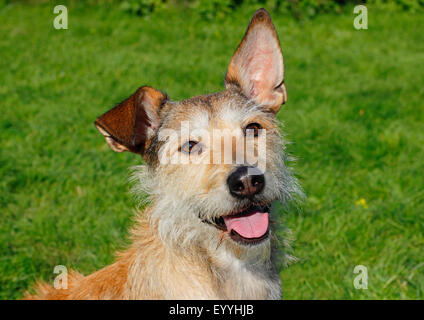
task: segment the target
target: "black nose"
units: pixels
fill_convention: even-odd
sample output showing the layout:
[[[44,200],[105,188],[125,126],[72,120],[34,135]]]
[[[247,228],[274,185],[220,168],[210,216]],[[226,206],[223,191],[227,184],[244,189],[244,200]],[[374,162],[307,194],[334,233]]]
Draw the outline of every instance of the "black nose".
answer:
[[[231,194],[236,197],[241,198],[251,198],[262,191],[265,185],[265,179],[263,174],[257,167],[251,167],[243,166],[238,168],[228,176],[227,183]]]

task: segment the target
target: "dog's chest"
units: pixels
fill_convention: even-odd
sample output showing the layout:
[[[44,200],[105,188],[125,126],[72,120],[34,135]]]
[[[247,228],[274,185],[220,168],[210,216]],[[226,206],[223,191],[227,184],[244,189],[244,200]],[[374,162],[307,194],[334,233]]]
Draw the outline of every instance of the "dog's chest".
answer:
[[[254,264],[234,259],[227,264],[226,268],[221,270],[220,289],[221,287],[220,294],[225,299],[281,299],[281,283],[278,274],[264,264]]]

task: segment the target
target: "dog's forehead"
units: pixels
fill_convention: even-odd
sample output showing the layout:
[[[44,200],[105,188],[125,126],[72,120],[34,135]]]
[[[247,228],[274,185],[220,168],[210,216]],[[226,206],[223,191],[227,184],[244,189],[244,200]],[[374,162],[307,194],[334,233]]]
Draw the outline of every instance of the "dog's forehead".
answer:
[[[214,127],[238,125],[247,118],[252,116],[252,112],[256,108],[249,100],[236,92],[225,91],[212,94],[194,97],[180,102],[171,102],[166,106],[166,110],[163,119],[163,123],[164,127],[178,127],[183,123],[189,122],[191,128],[210,128]]]

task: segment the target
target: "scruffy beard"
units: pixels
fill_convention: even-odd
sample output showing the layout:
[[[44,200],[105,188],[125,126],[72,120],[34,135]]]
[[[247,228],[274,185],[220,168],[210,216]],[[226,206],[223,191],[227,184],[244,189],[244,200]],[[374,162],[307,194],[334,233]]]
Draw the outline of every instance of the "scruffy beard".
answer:
[[[132,167],[133,173],[130,179],[134,182],[132,191],[141,206],[151,205],[152,209],[148,218],[151,224],[156,226],[160,238],[164,244],[177,250],[183,250],[186,255],[198,250],[189,250],[196,246],[202,248],[212,255],[224,256],[230,254],[244,261],[249,261],[250,265],[261,264],[270,261],[272,248],[290,245],[286,240],[277,240],[274,224],[265,240],[253,245],[246,245],[237,243],[230,238],[228,234],[218,230],[213,226],[203,222],[204,219],[213,219],[247,204],[242,201],[235,201],[227,191],[226,186],[222,185],[206,194],[201,193],[189,195],[184,198],[179,194],[169,191],[169,183],[160,182],[157,171],[145,165]],[[285,205],[302,194],[297,181],[285,164],[284,154],[275,155],[273,163],[279,166],[265,172],[267,187],[259,198],[257,202],[270,203],[277,200]],[[284,264],[292,258],[285,254],[279,254],[284,256]],[[168,190],[165,195],[162,190]]]

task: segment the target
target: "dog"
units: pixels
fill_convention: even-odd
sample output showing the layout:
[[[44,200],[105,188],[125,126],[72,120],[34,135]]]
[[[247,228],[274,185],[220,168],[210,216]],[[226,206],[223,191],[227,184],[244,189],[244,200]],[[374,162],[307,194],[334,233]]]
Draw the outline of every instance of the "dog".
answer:
[[[281,299],[281,282],[275,262],[274,248],[276,239],[274,229],[270,222],[270,205],[275,201],[286,203],[300,193],[300,188],[286,161],[282,138],[276,117],[278,111],[287,99],[282,52],[276,30],[267,11],[261,8],[253,16],[242,40],[230,61],[225,78],[225,90],[176,102],[160,91],[148,86],[141,87],[127,99],[98,118],[94,124],[115,152],[129,151],[142,156],[146,165],[137,166],[134,174],[137,194],[148,194],[148,208],[138,214],[132,233],[132,244],[119,255],[116,262],[88,276],[73,272],[68,275],[68,288],[56,289],[45,284],[38,284],[35,294],[27,294],[26,299]],[[253,153],[247,156],[247,142],[251,142]],[[233,148],[229,151],[223,147],[222,138]],[[221,132],[221,139],[216,139],[215,132]]]

